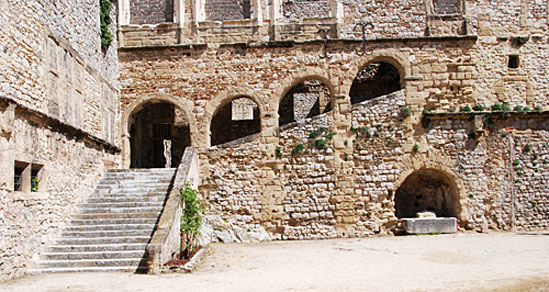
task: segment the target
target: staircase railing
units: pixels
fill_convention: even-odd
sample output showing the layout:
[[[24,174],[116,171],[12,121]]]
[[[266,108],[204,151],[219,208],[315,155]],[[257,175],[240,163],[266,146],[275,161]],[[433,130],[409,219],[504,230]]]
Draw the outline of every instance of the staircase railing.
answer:
[[[154,274],[159,273],[162,265],[173,258],[180,250],[181,245],[180,222],[182,214],[182,204],[181,200],[180,189],[184,188],[187,181],[193,188],[197,188],[199,177],[198,152],[193,147],[187,147],[175,174],[174,182],[161,215],[155,231],[146,249],[146,261],[148,273]]]

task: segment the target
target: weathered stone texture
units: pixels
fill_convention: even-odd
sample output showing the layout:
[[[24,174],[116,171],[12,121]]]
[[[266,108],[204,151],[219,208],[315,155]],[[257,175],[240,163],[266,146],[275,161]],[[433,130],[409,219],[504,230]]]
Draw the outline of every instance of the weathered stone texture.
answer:
[[[169,22],[173,22],[174,6],[174,0],[161,0],[157,1],[145,0],[131,0],[130,3],[130,18],[132,24],[155,24]]]
[[[94,185],[105,168],[119,166],[119,157],[113,144],[119,144],[118,77],[118,59],[116,38],[105,52],[101,50],[99,20],[99,0],[57,1],[23,1],[15,0],[0,2],[0,97],[0,113],[3,121],[10,117],[0,138],[0,207],[2,211],[0,233],[0,281],[22,275],[33,263],[33,258],[46,243],[55,237],[75,206],[90,193]],[[14,192],[14,161],[43,166],[40,179],[38,192]],[[112,30],[115,36],[117,5],[112,5]]]
[[[293,1],[287,1],[283,2],[282,7],[282,15],[286,18],[291,19],[316,18],[325,18],[330,16],[330,10],[329,4],[327,0],[295,0]]]
[[[205,6],[206,14],[206,19],[210,21],[218,21],[233,20],[250,19],[250,0],[206,0]]]

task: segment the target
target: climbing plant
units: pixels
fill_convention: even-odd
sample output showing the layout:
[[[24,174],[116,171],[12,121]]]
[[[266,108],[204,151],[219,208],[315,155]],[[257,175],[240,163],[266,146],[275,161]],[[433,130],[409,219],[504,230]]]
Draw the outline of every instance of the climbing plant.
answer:
[[[184,189],[180,191],[183,205],[184,207],[180,227],[182,235],[182,242],[181,246],[182,252],[187,259],[195,252],[197,239],[200,234],[200,228],[202,224],[202,215],[205,209],[202,201],[198,197],[198,191],[192,188],[188,182]]]
[[[109,47],[113,40],[113,36],[108,26],[112,23],[112,19],[110,15],[111,5],[112,0],[100,0],[100,19],[101,41],[101,46],[104,51]]]

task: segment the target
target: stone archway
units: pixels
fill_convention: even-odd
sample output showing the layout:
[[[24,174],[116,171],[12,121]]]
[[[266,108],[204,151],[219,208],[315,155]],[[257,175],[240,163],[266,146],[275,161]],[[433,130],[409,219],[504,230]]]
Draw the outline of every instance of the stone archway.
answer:
[[[279,122],[279,126],[302,120],[308,118],[325,113],[331,110],[332,95],[328,86],[321,80],[314,78],[310,78],[302,81],[291,88],[284,96],[280,102],[278,109]]]
[[[190,129],[189,122],[183,110],[174,104],[166,101],[152,101],[144,104],[138,111],[131,114],[129,119],[130,157],[130,168],[153,168],[176,167],[179,163],[186,147],[190,145]]]
[[[214,114],[211,120],[210,127],[210,137],[211,145],[213,146],[226,143],[244,137],[261,132],[261,122],[259,105],[254,100],[247,96],[238,96],[233,99],[219,108]]]
[[[365,101],[397,91],[401,89],[401,75],[398,69],[388,62],[372,62],[360,70],[353,81],[349,94],[351,100],[351,104],[356,104]]]
[[[395,215],[399,218],[405,218],[416,217],[417,213],[427,211],[435,213],[437,217],[458,217],[461,211],[458,192],[455,185],[448,176],[439,171],[431,169],[421,169],[415,171],[407,177],[397,190],[394,198],[395,202]]]

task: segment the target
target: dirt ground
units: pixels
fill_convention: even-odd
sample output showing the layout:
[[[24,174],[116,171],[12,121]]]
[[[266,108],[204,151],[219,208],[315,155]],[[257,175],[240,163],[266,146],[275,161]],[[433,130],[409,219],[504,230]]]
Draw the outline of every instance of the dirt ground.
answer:
[[[0,291],[46,291],[50,292],[65,291],[213,291],[549,291],[549,235],[520,235],[509,233],[492,233],[422,236],[385,237],[312,241],[283,241],[254,244],[211,244],[208,255],[193,273],[187,274],[170,273],[157,276],[126,273],[74,273],[31,276],[0,283]]]

